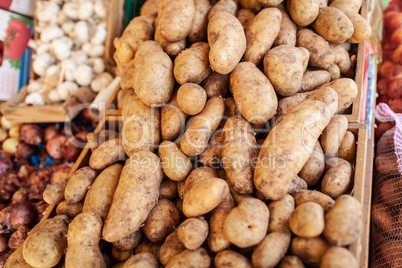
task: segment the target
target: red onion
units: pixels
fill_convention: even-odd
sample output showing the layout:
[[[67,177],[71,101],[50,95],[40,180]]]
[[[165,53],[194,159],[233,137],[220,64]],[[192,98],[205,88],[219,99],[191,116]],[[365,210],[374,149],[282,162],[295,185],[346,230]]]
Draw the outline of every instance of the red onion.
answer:
[[[24,159],[28,160],[35,152],[35,149],[31,146],[30,146],[27,144],[22,142],[18,144],[16,155],[17,160],[18,159]]]
[[[44,201],[40,201],[34,204],[37,211],[38,212],[37,215],[36,223],[39,223],[43,216],[43,215],[49,206],[49,204],[48,204]]]
[[[13,233],[12,233],[8,241],[8,247],[13,250],[15,250],[19,248],[23,243],[27,237],[27,235],[28,231],[26,227],[23,226],[19,228]]]
[[[46,149],[48,154],[55,159],[61,159],[62,157],[62,150],[63,146],[67,139],[65,135],[60,134],[55,135],[51,140],[50,139],[46,145]]]
[[[11,233],[15,230],[14,229],[11,219],[11,213],[13,209],[13,206],[9,206],[0,211],[0,234],[6,234]]]
[[[44,134],[45,141],[47,142],[51,139],[57,134],[58,134],[58,127],[55,125],[50,125],[46,127]]]
[[[79,132],[75,135],[76,139],[77,139],[86,143],[87,143],[88,139],[87,141],[87,136],[90,132],[90,131],[86,129],[84,130],[83,130]]]
[[[4,267],[7,260],[10,256],[12,253],[13,252],[9,252],[2,254],[0,257],[0,268],[3,268]]]
[[[51,176],[51,184],[53,184],[65,179],[70,171],[73,165],[73,163],[64,163],[54,167],[54,170]]]
[[[37,212],[35,208],[32,204],[27,202],[17,204],[12,208],[11,213],[11,219],[12,225],[16,228],[23,226],[31,226],[35,224],[36,216],[37,216]]]
[[[8,237],[4,235],[0,235],[0,253],[3,253],[7,251],[8,249],[8,242],[9,238]]]
[[[80,140],[76,136],[72,137],[66,141],[62,149],[62,154],[63,158],[69,161],[76,161],[84,146],[80,147],[78,147],[74,144],[77,143],[84,143],[84,141]]]
[[[2,173],[9,171],[12,167],[12,161],[8,158],[2,158],[4,159],[0,159],[0,174],[4,174]]]
[[[29,176],[27,184],[28,184],[30,190],[36,193],[43,193],[44,190],[50,179],[51,170],[46,168],[42,169],[40,169],[34,172]]]
[[[13,195],[11,199],[11,203],[18,204],[18,203],[27,202],[29,201],[28,194],[29,196],[29,190],[25,188],[20,188],[20,189],[16,191]]]
[[[43,138],[43,131],[41,127],[39,125],[35,124],[25,124],[21,126],[20,134],[22,141],[23,141],[28,144],[33,145],[38,145],[42,142]]]

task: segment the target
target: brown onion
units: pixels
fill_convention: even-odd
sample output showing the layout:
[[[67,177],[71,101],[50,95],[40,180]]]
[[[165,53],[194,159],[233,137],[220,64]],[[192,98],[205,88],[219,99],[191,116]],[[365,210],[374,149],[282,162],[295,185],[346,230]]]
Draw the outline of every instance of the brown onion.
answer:
[[[21,226],[30,226],[34,225],[36,220],[37,212],[35,208],[32,204],[27,202],[17,204],[12,208],[11,213],[11,221],[14,228],[17,228]]]
[[[25,143],[22,142],[18,144],[16,155],[17,160],[18,159],[24,159],[28,160],[35,152],[35,148]]]
[[[54,167],[54,170],[51,176],[51,184],[53,184],[65,179],[70,171],[73,165],[73,163],[64,163]]]
[[[0,256],[0,268],[6,267],[5,266],[5,264],[8,258],[11,256],[12,252],[8,252],[3,254]]]
[[[7,251],[8,249],[8,240],[9,240],[8,236],[2,235],[0,235],[0,253],[3,253]]]
[[[43,215],[49,206],[49,204],[48,204],[44,201],[40,201],[34,204],[37,211],[37,216],[36,223],[39,223],[43,216]]]
[[[84,129],[86,130],[83,130],[79,132],[75,135],[76,139],[77,139],[83,142],[87,143],[88,139],[87,141],[87,136],[90,132],[91,131]]]
[[[11,233],[15,230],[14,229],[11,218],[11,213],[13,209],[13,205],[11,206],[9,206],[0,211],[0,234],[6,234]]]
[[[30,174],[30,175],[27,182],[28,185],[30,190],[36,193],[43,193],[44,190],[50,179],[51,170],[47,168],[43,168],[36,171]]]
[[[76,136],[69,138],[65,143],[62,149],[62,154],[63,158],[69,161],[76,161],[84,146],[84,145],[81,147],[76,146],[76,143],[83,144],[84,144],[84,142],[76,137]]]
[[[58,127],[55,125],[50,125],[46,127],[44,134],[44,138],[47,143],[50,139],[51,139],[56,135],[58,134]]]
[[[51,139],[49,141],[46,145],[46,149],[48,154],[55,159],[61,159],[62,157],[62,150],[63,146],[67,139],[65,135],[59,134],[58,134]]]
[[[13,195],[11,199],[11,203],[18,204],[16,203],[28,202],[29,200],[28,196],[30,192],[29,191],[28,189],[24,188],[20,188],[20,189],[16,191]]]
[[[27,237],[27,235],[28,231],[26,227],[23,226],[19,228],[13,233],[12,233],[8,241],[8,247],[13,250],[15,250],[19,248],[23,243]]]
[[[42,142],[43,138],[43,131],[41,127],[39,125],[35,124],[25,124],[21,126],[20,135],[21,136],[21,140],[28,144],[33,145],[38,145]]]

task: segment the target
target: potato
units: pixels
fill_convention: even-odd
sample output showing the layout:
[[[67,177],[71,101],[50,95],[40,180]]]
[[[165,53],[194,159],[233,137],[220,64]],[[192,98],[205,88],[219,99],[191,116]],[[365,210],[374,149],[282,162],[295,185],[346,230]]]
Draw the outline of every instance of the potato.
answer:
[[[241,9],[236,12],[236,17],[240,22],[242,25],[244,30],[246,31],[247,28],[250,23],[255,17],[255,16],[254,12],[249,9]]]
[[[291,233],[287,232],[274,232],[268,234],[262,241],[254,250],[252,256],[252,261],[253,267],[259,267],[274,268],[279,263],[286,253],[289,247],[291,239]]]
[[[270,6],[274,7],[277,6],[283,2],[283,0],[258,0],[260,3],[266,7],[270,7]]]
[[[209,179],[217,177],[217,174],[215,170],[209,167],[201,167],[194,169],[189,175],[186,180],[179,183],[178,186],[178,192],[180,199],[184,199],[185,194],[191,189],[195,187],[199,183]]]
[[[372,29],[369,21],[360,15],[356,13],[345,12],[346,15],[349,19],[353,25],[354,29],[353,35],[348,39],[349,42],[354,43],[359,43],[363,41],[368,39],[371,35]]]
[[[114,192],[117,186],[120,176],[121,171],[123,166],[120,164],[115,164],[110,166],[105,169],[99,174],[89,190],[85,198],[83,208],[83,212],[88,211],[93,209],[98,212],[103,220],[105,220],[112,202]]]
[[[335,56],[329,46],[328,42],[324,38],[319,35],[308,29],[302,29],[297,32],[297,46],[304,47],[310,52],[309,65],[315,67],[323,68],[324,69],[328,69],[335,60]]]
[[[171,258],[179,254],[185,250],[186,248],[183,243],[182,243],[178,237],[177,230],[176,230],[167,236],[164,242],[160,248],[159,255],[159,260],[164,267],[167,264]]]
[[[324,211],[322,207],[318,204],[314,202],[307,202],[297,206],[291,215],[289,219],[289,224],[290,228],[294,234],[300,237],[308,238],[317,237],[323,232],[324,228]]]
[[[285,196],[288,191],[291,182],[296,175],[302,168],[309,158],[312,152],[312,149],[317,141],[320,134],[329,122],[330,118],[324,102],[310,100],[306,100],[291,110],[283,120],[271,130],[260,151],[254,174],[254,183],[258,191],[262,193],[265,198],[272,200],[278,200]],[[309,133],[307,138],[305,133]]]
[[[271,47],[279,33],[281,24],[282,16],[281,12],[276,8],[265,8],[256,15],[255,17],[250,23],[246,30],[247,45],[246,50],[244,56],[245,61],[253,62],[255,65],[259,65],[262,61],[265,55]]]
[[[208,14],[211,8],[211,3],[207,0],[194,0],[195,6],[195,15],[192,27],[190,32],[188,36],[188,40],[192,43],[200,42],[206,40],[206,36],[208,21]]]
[[[129,96],[128,96],[122,110],[123,122],[122,137],[124,150],[128,156],[130,156],[135,153],[143,150],[154,151],[156,147],[160,142],[161,137],[160,131],[161,119],[160,110],[157,108],[151,108],[141,101],[139,97],[133,93]]]
[[[214,96],[220,96],[224,97],[226,95],[229,83],[229,74],[223,75],[216,72],[212,72],[204,81],[202,85],[206,92],[208,98],[212,98]]]
[[[30,265],[34,267],[52,267],[58,264],[61,259],[62,258],[67,247],[67,238],[66,238],[69,221],[68,216],[57,216],[54,218],[50,218],[43,221],[38,224],[30,231],[28,236],[22,246],[24,259]]]
[[[182,51],[186,48],[187,41],[186,38],[177,41],[171,42],[165,39],[161,34],[159,20],[158,16],[155,20],[155,29],[154,40],[160,44],[165,52],[171,57],[175,57],[176,56]]]
[[[294,179],[292,180],[290,185],[289,187],[288,194],[292,194],[296,191],[300,189],[307,189],[308,187],[308,185],[306,181],[297,175],[296,175]]]
[[[326,252],[322,258],[321,265],[320,263],[320,268],[334,268],[338,267],[340,268],[344,267],[357,268],[359,267],[357,259],[355,257],[349,250],[342,247],[330,247]]]
[[[225,12],[234,16],[236,14],[237,8],[237,1],[229,0],[221,0],[217,2],[216,3],[216,4],[212,6],[212,7],[208,15],[208,21],[212,20],[211,19],[216,13],[221,12]]]
[[[332,43],[331,42],[330,47],[333,52],[335,56],[335,62],[338,66],[342,74],[346,75],[351,72],[352,65],[351,61],[349,57],[349,53],[343,46],[339,44],[335,44]]]
[[[113,259],[118,262],[122,262],[127,260],[132,256],[133,252],[133,250],[122,251],[117,249],[116,247],[112,247],[112,249],[111,254]]]
[[[338,94],[339,98],[338,103],[338,112],[342,111],[346,109],[352,105],[355,101],[358,93],[358,88],[354,80],[347,78],[341,78],[333,81],[329,83],[323,85],[322,87],[330,87],[334,89]]]
[[[299,257],[295,256],[285,256],[287,257],[283,258],[278,268],[305,268],[304,264],[303,263]]]
[[[72,219],[82,212],[83,208],[83,203],[81,202],[72,204],[67,202],[65,199],[64,201],[60,202],[57,207],[56,210],[56,214],[59,215],[66,215],[70,218]]]
[[[224,147],[222,151],[222,162],[228,178],[236,191],[241,194],[250,194],[254,191],[253,180],[253,172],[252,161],[257,155],[257,146],[254,133],[250,124],[240,115],[236,115],[228,119],[223,130],[225,134],[225,141],[223,145]]]
[[[321,137],[321,145],[326,156],[331,157],[336,156],[342,141],[346,133],[348,126],[348,122],[347,118],[343,115],[335,115],[331,120],[327,127],[324,130]]]
[[[194,1],[190,0],[181,0],[173,2],[166,0],[158,0],[158,18],[160,27],[161,35],[167,40],[171,42],[177,41],[187,37],[191,31],[193,23],[195,16],[195,6]]]
[[[358,13],[362,5],[363,1],[364,0],[333,0],[330,5],[330,7],[334,7],[339,9],[346,13],[347,12],[354,13]]]
[[[63,201],[64,197],[64,192],[68,182],[68,178],[65,179],[60,181],[49,185],[46,188],[43,193],[43,198],[45,202],[51,205],[56,205]]]
[[[347,193],[352,188],[353,180],[353,176],[354,174],[352,165],[347,161],[340,158],[331,158],[327,160],[327,164],[326,169],[327,171],[323,178],[321,186],[322,192],[326,194],[335,199],[341,195]]]
[[[180,253],[171,258],[169,262],[166,264],[166,268],[170,268],[175,267],[179,268],[192,267],[208,268],[211,264],[211,260],[208,254],[204,248],[197,248],[199,249],[193,251],[189,250],[186,250]]]
[[[144,223],[143,229],[144,233],[152,243],[159,243],[163,241],[166,237],[169,234],[179,225],[180,221],[180,217],[179,212],[175,206],[174,203],[166,199],[160,199],[157,205],[150,212],[148,217]]]
[[[274,46],[287,45],[294,47],[296,46],[296,40],[297,26],[290,17],[286,10],[284,4],[282,4],[278,6],[278,7],[281,12],[282,16],[282,18],[280,26],[280,30],[275,40],[274,45]],[[278,0],[260,0],[260,2],[281,2],[281,0],[277,1]]]
[[[278,104],[276,95],[271,83],[265,75],[253,64],[249,62],[243,62],[238,64],[230,76],[230,83],[233,91],[233,95],[237,106],[242,115],[251,123],[256,124],[261,124],[272,118],[274,115]]]
[[[307,267],[320,267],[320,263],[323,256],[329,247],[327,241],[320,236],[313,238],[306,238],[294,237],[291,243],[290,252],[291,254],[299,257]]]
[[[255,12],[258,12],[261,8],[262,6],[259,0],[238,0],[239,3],[242,8],[250,9],[251,10]]]
[[[229,187],[230,192],[234,200],[237,205],[242,201],[245,199],[249,198],[253,198],[253,196],[249,194],[240,194],[235,191],[232,184],[230,182],[224,170],[223,169],[219,169],[221,170],[218,170],[218,176],[226,181]]]
[[[207,30],[208,36],[208,42],[210,46],[209,61],[213,70],[221,74],[227,74],[233,71],[233,70],[241,60],[246,49],[246,37],[242,26],[238,19],[229,13],[224,12],[220,12],[218,16],[212,16],[209,22]]]
[[[139,229],[128,236],[124,238],[113,243],[113,247],[114,247],[119,250],[124,251],[128,251],[133,249],[136,248],[141,241],[142,239],[143,233],[142,229]]]
[[[120,176],[120,180],[113,197],[113,201],[108,214],[103,230],[103,239],[109,242],[115,242],[127,236],[137,230],[144,223],[152,209],[157,203],[160,185],[163,177],[163,174],[159,157],[148,151],[142,151],[132,155],[123,168]]]
[[[145,253],[140,253],[132,256],[128,259],[122,267],[123,268],[140,268],[144,267],[151,268],[158,268],[159,266],[158,262],[154,256],[150,253],[144,252]]]
[[[354,27],[352,23],[344,13],[340,10],[336,8],[332,7],[325,7],[320,9],[320,13],[315,21],[312,25],[314,30],[328,41],[335,43],[342,43],[346,41],[353,35]]]
[[[285,45],[281,45],[274,48],[270,50],[266,54],[264,58],[264,72],[272,84],[274,88],[277,93],[283,96],[290,96],[295,94],[299,90],[303,76],[304,71],[303,54],[303,49],[289,46]]]
[[[319,1],[303,0],[288,0],[287,3],[287,9],[290,15],[295,23],[300,26],[306,26],[314,22],[317,17],[319,14],[320,9],[319,5]]]
[[[160,199],[162,198],[172,200],[176,198],[178,192],[177,189],[177,182],[169,179],[168,178],[164,178],[161,183],[160,190]]]
[[[356,160],[356,139],[353,133],[349,131],[347,131],[342,141],[338,151],[338,157],[346,160],[351,163],[354,163]]]
[[[331,75],[328,71],[322,70],[318,70],[316,71],[309,71],[304,73],[303,76],[298,93],[301,93],[311,91],[331,81]]]
[[[96,171],[91,168],[91,167],[87,166],[77,170],[72,176],[68,182],[66,186],[64,195],[67,202],[72,204],[77,203],[84,199],[86,193],[88,189],[96,178]]]
[[[207,95],[205,90],[200,86],[196,84],[192,83],[187,83],[182,85],[179,89],[177,93],[177,99],[180,109],[185,113],[189,115],[195,115],[201,112],[205,105],[207,99]]]
[[[135,251],[135,256],[136,254],[145,253],[151,253],[157,260],[159,257],[159,252],[161,247],[161,243],[157,244],[151,242],[147,239],[144,239],[141,244],[136,247],[134,253]]]
[[[209,66],[209,47],[207,43],[201,42],[194,43],[190,48],[185,50],[177,56],[174,62],[174,76],[177,82],[182,85],[188,83],[193,83],[198,84],[205,80],[212,72]]]
[[[146,15],[151,17],[155,17],[157,16],[158,6],[158,0],[146,0],[142,6],[141,5],[140,14],[141,16]]]
[[[293,197],[287,194],[280,200],[269,203],[268,208],[270,213],[269,220],[269,224],[268,231],[269,233],[276,232],[290,232],[289,225],[289,218],[293,211],[295,207],[295,203]]]
[[[183,201],[183,212],[186,217],[195,217],[200,216],[209,212],[219,205],[227,194],[228,194],[229,190],[227,183],[223,180],[218,178],[212,178],[205,181],[198,183],[196,187],[192,187],[189,191],[185,193]],[[208,196],[208,198],[204,197]]]
[[[172,180],[176,181],[180,181],[185,179],[192,169],[192,165],[191,162],[185,154],[180,151],[175,143],[169,141],[165,141],[160,144],[159,151],[159,155],[162,161],[162,165],[164,173]]]
[[[313,149],[313,151],[310,157],[299,173],[298,175],[306,182],[308,186],[312,186],[316,185],[320,181],[323,176],[325,172],[325,157],[322,150],[320,143],[319,144],[318,140]]]
[[[313,190],[298,190],[292,194],[294,198],[296,205],[297,206],[309,202],[314,202],[320,205],[323,209],[326,214],[333,206],[335,202],[332,198],[325,194],[321,192]]]
[[[264,238],[267,232],[268,227],[269,211],[265,203],[255,198],[249,198],[244,200],[236,207],[231,210],[225,219],[224,228],[224,232],[228,240],[235,245],[241,248],[247,248],[259,244]]]
[[[181,150],[188,156],[193,156],[201,154],[205,150],[208,145],[209,138],[212,134],[217,128],[222,118],[224,111],[224,102],[223,98],[219,97],[214,97],[209,99],[201,113],[194,117],[183,136],[180,143]]]
[[[208,235],[208,229],[209,231],[208,223],[202,218],[190,218],[181,223],[177,230],[179,239],[184,245],[187,249],[191,250],[195,250],[199,248],[203,244],[206,239]]]
[[[108,140],[104,142],[96,149],[92,153],[89,160],[89,166],[95,169],[101,170],[114,163],[120,160],[125,160],[125,154],[121,139],[116,138],[114,139]]]
[[[224,132],[220,129],[213,133],[209,143],[208,146],[203,153],[199,155],[199,159],[202,164],[205,165],[213,167],[218,166],[220,165],[220,161],[222,153],[224,141],[225,139],[225,132]]]
[[[231,194],[227,194],[220,204],[213,210],[211,212],[209,222],[210,230],[208,238],[208,245],[209,249],[213,252],[219,252],[226,249],[230,246],[230,241],[226,237],[224,230],[224,224],[226,218],[229,213],[235,206],[233,198]]]
[[[331,245],[340,246],[344,246],[349,245],[356,241],[360,236],[363,230],[363,218],[362,205],[354,197],[347,195],[342,195],[336,199],[335,204],[331,210],[326,214],[325,219],[325,224],[324,235],[328,241]]]
[[[101,238],[102,228],[103,223],[99,214],[94,211],[88,211],[80,214],[70,223],[67,234],[67,241],[68,245],[65,260],[65,268],[76,267],[78,263],[83,267],[106,267],[105,263],[98,245]]]
[[[162,140],[168,140],[172,141],[179,137],[183,129],[185,123],[186,115],[179,107],[177,99],[177,92],[175,92],[172,98],[169,103],[161,108],[161,119],[160,126],[161,130]]]
[[[341,76],[341,72],[339,67],[336,63],[332,63],[327,69],[327,70],[330,74],[331,76],[331,80],[335,80],[340,78]]]
[[[25,260],[23,256],[23,246],[20,246],[17,250],[12,253],[7,259],[4,266],[6,268],[32,268]]]
[[[121,76],[120,86],[122,90],[119,90],[119,93],[121,94],[120,92],[126,92],[125,90],[127,89],[131,91],[134,85],[134,79],[135,65],[135,61],[136,60],[132,59],[124,66],[122,75]],[[119,100],[117,100],[117,103],[119,103]]]
[[[252,267],[250,261],[245,257],[239,253],[236,252],[231,250],[225,250],[220,252],[215,256],[214,263],[216,268],[236,267],[241,268],[250,268]]]

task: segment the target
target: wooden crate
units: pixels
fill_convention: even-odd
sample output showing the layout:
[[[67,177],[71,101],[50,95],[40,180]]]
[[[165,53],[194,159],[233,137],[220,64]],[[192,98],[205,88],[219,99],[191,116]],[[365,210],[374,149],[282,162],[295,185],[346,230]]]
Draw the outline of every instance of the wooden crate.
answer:
[[[57,122],[63,122],[67,120],[68,111],[73,107],[74,107],[82,102],[76,97],[71,97],[62,103],[52,104],[40,106],[28,106],[23,103],[24,99],[28,94],[24,88],[19,93],[4,104],[1,108],[1,112],[7,120],[13,123],[34,123]],[[124,1],[120,0],[104,0],[108,8],[107,33],[105,44],[105,50],[104,57],[106,68],[109,72],[114,73],[114,69],[115,65],[113,59],[114,48],[113,41],[115,37],[120,36],[122,29],[123,17],[124,13],[123,9]],[[31,69],[31,79],[37,78]],[[34,33],[34,40],[38,39],[38,34]],[[34,22],[36,25],[37,21],[34,17]]]

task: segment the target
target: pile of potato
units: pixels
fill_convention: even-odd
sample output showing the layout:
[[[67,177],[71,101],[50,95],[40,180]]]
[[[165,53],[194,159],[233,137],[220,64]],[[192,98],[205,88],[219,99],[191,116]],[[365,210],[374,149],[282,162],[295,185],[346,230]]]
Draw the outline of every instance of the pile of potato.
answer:
[[[22,248],[10,257],[6,267],[22,262],[37,267],[52,267],[58,263],[67,267],[193,267],[225,267],[358,267],[358,261],[346,247],[358,240],[363,230],[362,205],[352,196],[356,150],[356,137],[349,131],[347,118],[343,115],[356,99],[358,88],[353,80],[356,58],[354,45],[370,36],[370,25],[358,14],[362,0],[334,0],[329,5],[324,1],[243,1],[221,0],[213,5],[207,0],[148,1],[142,6],[141,15],[133,19],[120,38],[115,39],[117,74],[122,77],[119,104],[122,108],[123,126],[121,131],[105,130],[88,138],[93,150],[88,166],[79,169],[70,178],[47,187],[43,199],[56,207],[57,216],[42,222],[31,231]]]

